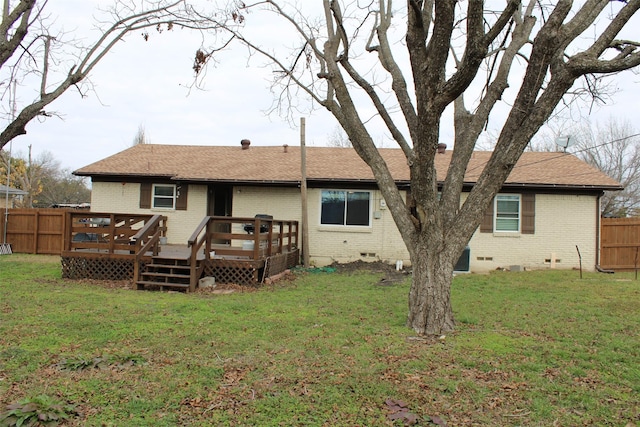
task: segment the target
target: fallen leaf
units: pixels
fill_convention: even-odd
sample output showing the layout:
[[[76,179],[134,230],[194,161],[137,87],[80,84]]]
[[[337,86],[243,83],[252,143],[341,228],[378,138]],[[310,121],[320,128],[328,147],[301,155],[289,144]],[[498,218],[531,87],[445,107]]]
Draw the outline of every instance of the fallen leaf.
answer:
[[[437,416],[432,416],[431,419],[431,423],[433,423],[433,424],[445,427],[448,425],[446,423],[441,417]]]

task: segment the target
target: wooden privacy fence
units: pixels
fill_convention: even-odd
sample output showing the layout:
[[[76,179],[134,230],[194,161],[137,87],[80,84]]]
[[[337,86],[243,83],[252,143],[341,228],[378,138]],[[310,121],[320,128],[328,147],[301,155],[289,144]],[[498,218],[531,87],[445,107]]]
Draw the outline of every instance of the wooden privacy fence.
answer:
[[[13,252],[22,253],[59,255],[63,248],[65,232],[65,216],[68,209],[9,209],[7,217],[6,242],[10,244]],[[0,241],[5,237],[5,212],[3,209],[0,224]]]
[[[632,270],[640,266],[640,217],[634,217],[630,218],[603,218],[601,221],[601,243],[600,264],[602,268],[606,269],[622,271],[623,270]]]

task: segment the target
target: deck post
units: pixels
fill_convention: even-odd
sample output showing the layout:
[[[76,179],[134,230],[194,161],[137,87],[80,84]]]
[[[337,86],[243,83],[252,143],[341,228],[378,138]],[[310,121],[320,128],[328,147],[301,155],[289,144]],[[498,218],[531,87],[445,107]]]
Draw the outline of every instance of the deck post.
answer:
[[[116,241],[115,228],[115,216],[112,212],[109,216],[109,223],[108,227],[109,233],[109,245],[108,252],[110,253],[114,253],[114,246]]]
[[[298,248],[299,248],[299,233],[298,235],[299,229],[298,224],[299,223],[295,222],[295,232],[291,235],[292,239],[290,240],[290,244],[289,248],[291,251],[292,247],[292,241],[295,240],[295,247]]]
[[[72,232],[72,227],[71,212],[67,211],[65,215],[65,224],[63,233],[63,247],[65,252],[69,251],[71,250]]]
[[[140,258],[137,252],[134,258],[134,265],[133,280],[134,284],[138,284],[137,283],[140,279]]]
[[[272,256],[273,252],[273,224],[270,220],[268,223],[269,225],[268,232],[267,253],[267,257],[268,257]]]
[[[292,231],[293,233],[293,227],[294,223],[293,221],[289,221],[288,223],[287,238],[287,250],[290,252],[292,248],[292,243],[293,236]]]
[[[206,227],[206,237],[204,253],[205,257],[206,260],[210,260],[210,255],[212,248],[212,241],[213,235],[212,237],[214,226],[212,225],[214,225],[213,221],[209,220]]]
[[[197,245],[191,245],[190,268],[190,275],[189,288],[189,292],[194,292],[196,288],[197,280],[196,271],[197,273]]]
[[[259,218],[255,218],[254,221],[254,241],[253,254],[252,259],[255,260],[259,259],[260,243],[260,231],[261,221]]]

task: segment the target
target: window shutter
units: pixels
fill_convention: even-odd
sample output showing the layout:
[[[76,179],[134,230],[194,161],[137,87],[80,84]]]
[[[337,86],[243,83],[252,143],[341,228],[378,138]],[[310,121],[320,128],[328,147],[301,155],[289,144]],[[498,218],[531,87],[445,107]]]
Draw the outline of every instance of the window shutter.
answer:
[[[188,184],[178,184],[176,187],[176,210],[187,210]]]
[[[152,183],[140,183],[140,194],[139,207],[142,209],[151,209],[151,199]]]
[[[494,204],[494,201],[492,200],[484,214],[484,216],[480,225],[480,233],[492,233],[493,231]]]
[[[521,230],[522,234],[535,234],[535,193],[525,193],[521,195],[522,199],[522,219]]]

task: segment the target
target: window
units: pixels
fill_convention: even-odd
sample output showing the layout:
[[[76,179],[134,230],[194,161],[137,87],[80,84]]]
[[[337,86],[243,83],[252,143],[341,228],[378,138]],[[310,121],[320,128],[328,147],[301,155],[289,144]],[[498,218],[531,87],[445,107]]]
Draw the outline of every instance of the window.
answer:
[[[512,232],[520,232],[520,195],[497,195],[495,199],[495,231]]]
[[[370,204],[371,194],[367,191],[323,190],[321,194],[321,224],[326,225],[365,226],[370,226]]]
[[[140,194],[139,205],[140,209],[150,209],[155,208],[164,209],[187,210],[188,192],[189,185],[183,183],[173,184],[153,184],[149,182],[142,182],[140,185]]]
[[[153,187],[152,208],[156,208],[171,209],[175,209],[176,191],[176,185],[166,185],[154,184]]]
[[[536,198],[535,193],[526,192],[518,195],[516,194],[509,195],[503,194],[496,196],[496,198],[489,206],[484,216],[479,228],[481,233],[491,233],[495,230],[499,232],[510,231],[520,232],[522,234],[535,234],[535,202]],[[512,231],[504,228],[508,228],[508,211],[511,206],[512,223],[515,223],[515,227],[511,224]],[[495,213],[500,210],[500,217]],[[500,199],[500,205],[498,205],[497,199]],[[520,203],[517,204],[518,199]]]

